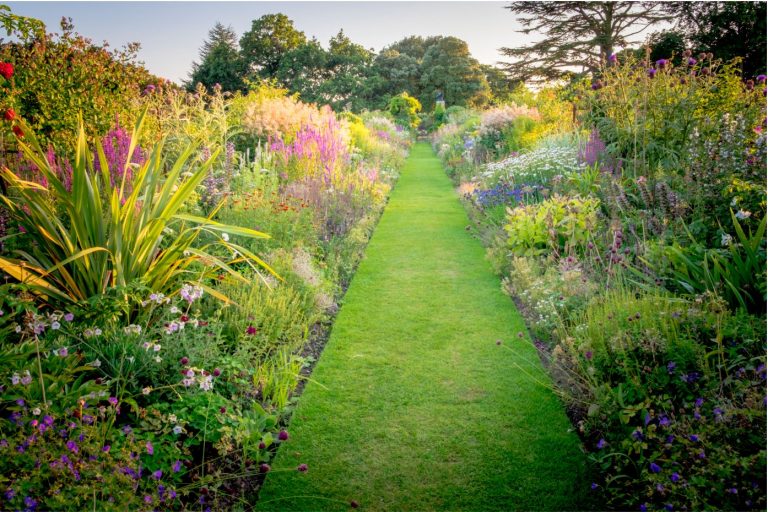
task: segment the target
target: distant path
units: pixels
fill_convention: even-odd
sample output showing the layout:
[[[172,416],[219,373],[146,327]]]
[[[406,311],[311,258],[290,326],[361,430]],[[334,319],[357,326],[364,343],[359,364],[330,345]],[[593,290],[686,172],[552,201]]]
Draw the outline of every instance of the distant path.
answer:
[[[510,299],[500,291],[500,283],[485,261],[483,247],[464,230],[469,221],[429,144],[417,143],[414,148],[348,292],[329,341],[305,389],[290,424],[291,439],[282,446],[260,496],[259,510],[350,510],[350,500],[358,501],[361,509],[399,512],[457,510],[467,511],[574,510],[588,483],[584,482],[585,462],[562,406],[552,392],[537,384],[514,364],[548,382],[529,339],[517,337],[525,325]],[[513,351],[495,345],[497,338],[514,347]],[[301,462],[309,465],[306,474],[294,470]]]

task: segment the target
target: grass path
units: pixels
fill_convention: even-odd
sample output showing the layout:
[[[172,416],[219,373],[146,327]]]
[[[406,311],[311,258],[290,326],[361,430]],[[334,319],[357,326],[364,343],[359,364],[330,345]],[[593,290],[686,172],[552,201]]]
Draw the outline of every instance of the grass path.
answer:
[[[349,290],[326,347],[301,398],[290,425],[291,438],[280,449],[260,496],[259,510],[349,510],[350,500],[358,501],[361,510],[402,511],[463,510],[573,510],[585,493],[585,461],[561,404],[551,391],[537,384],[515,365],[547,381],[530,340],[518,337],[525,325],[485,260],[483,247],[465,229],[469,220],[439,162],[425,142],[415,146]],[[294,469],[305,462],[310,470],[303,474]],[[500,338],[514,350],[495,345]]]

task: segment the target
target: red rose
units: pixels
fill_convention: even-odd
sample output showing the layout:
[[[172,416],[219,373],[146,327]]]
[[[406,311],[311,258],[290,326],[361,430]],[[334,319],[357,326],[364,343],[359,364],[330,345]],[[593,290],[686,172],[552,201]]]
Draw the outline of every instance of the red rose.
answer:
[[[14,125],[12,129],[13,132],[16,136],[20,138],[24,137],[24,133],[22,129],[18,125]]]
[[[5,79],[9,80],[12,76],[14,72],[14,68],[12,64],[7,62],[3,62],[1,63],[0,64],[0,75],[2,75]]]
[[[16,117],[16,113],[15,112],[12,108],[8,108],[4,113],[4,119],[9,121],[13,121]]]

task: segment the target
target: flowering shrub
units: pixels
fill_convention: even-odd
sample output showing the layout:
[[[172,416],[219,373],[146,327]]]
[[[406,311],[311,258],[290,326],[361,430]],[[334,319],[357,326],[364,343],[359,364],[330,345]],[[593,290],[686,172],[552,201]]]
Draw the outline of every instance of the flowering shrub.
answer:
[[[5,98],[3,107],[12,107],[16,114],[23,116],[45,146],[50,143],[62,154],[73,150],[79,129],[78,114],[82,114],[87,123],[89,137],[99,137],[110,129],[117,117],[132,125],[138,117],[134,104],[141,102],[141,91],[150,83],[166,89],[167,84],[136,63],[137,45],[130,45],[124,50],[110,50],[106,47],[98,45],[76,33],[70,22],[63,20],[60,35],[42,35],[30,42],[7,43],[0,45],[0,61],[6,65],[8,77],[13,74],[12,83],[0,84]],[[9,139],[4,149],[12,149],[14,139]]]
[[[481,115],[477,136],[477,142],[485,151],[490,158],[495,158],[513,151],[520,150],[524,145],[522,141],[525,134],[533,130],[537,122],[541,119],[537,109],[511,104],[485,111]]]

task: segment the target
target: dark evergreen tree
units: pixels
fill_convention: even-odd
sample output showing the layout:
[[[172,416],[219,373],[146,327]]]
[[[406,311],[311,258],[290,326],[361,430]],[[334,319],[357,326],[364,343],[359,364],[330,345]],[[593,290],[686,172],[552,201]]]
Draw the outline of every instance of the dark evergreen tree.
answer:
[[[225,27],[221,23],[217,23],[209,33],[208,40],[204,42],[200,52],[200,63],[193,63],[193,68],[186,87],[193,90],[198,83],[202,83],[207,89],[211,90],[218,83],[224,91],[233,91],[242,90],[244,86],[243,78],[244,72],[244,66],[238,49],[236,33],[230,27]]]

